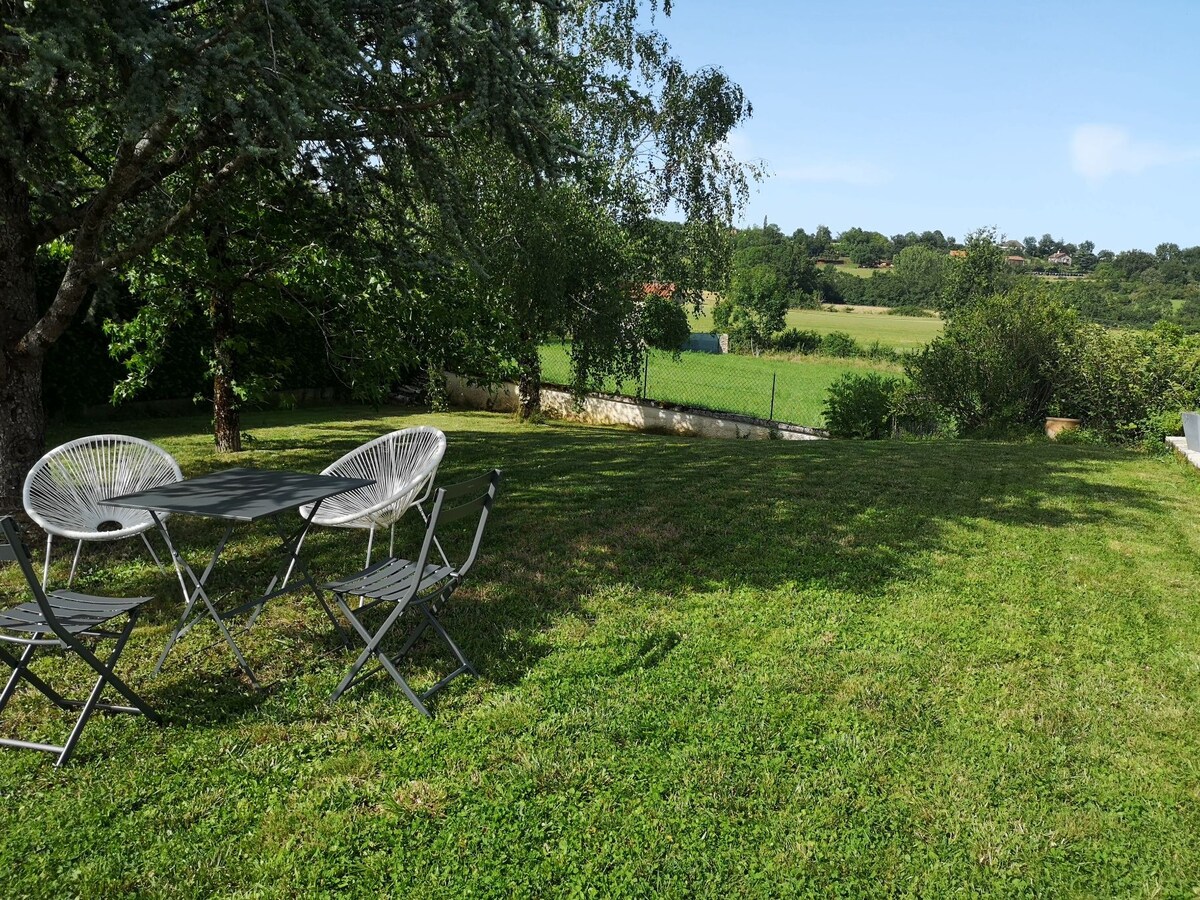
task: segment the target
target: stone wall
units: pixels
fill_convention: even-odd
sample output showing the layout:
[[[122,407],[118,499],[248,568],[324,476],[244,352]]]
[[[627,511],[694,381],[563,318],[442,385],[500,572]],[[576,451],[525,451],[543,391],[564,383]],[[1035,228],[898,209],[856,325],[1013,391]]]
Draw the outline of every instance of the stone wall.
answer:
[[[545,414],[566,420],[595,424],[624,426],[644,431],[719,438],[810,440],[824,439],[829,435],[821,430],[732,414],[714,412],[607,394],[590,394],[579,405],[566,390],[542,386],[542,407]],[[517,407],[517,386],[509,381],[490,387],[472,385],[465,378],[447,373],[447,391],[450,402],[459,406],[496,411],[514,411]]]

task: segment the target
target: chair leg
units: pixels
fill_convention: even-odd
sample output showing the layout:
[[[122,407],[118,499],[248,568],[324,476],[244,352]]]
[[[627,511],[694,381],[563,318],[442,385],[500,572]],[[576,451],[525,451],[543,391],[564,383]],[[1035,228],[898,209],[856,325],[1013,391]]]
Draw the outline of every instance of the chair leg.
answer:
[[[43,573],[43,590],[49,591],[49,581],[48,581],[53,535],[48,533],[45,551],[45,555]]]
[[[369,568],[373,549],[373,543],[375,535],[375,526],[373,523],[369,530],[369,534],[368,543],[364,568]],[[361,608],[366,599],[360,596],[358,606]]]
[[[161,717],[115,673],[114,669],[120,653],[132,632],[137,619],[136,609],[129,614],[127,624],[117,639],[117,644],[110,658],[110,663],[104,663],[90,650],[77,640],[69,641],[68,646],[86,661],[97,674],[104,676],[106,683],[127,699],[134,709],[157,725],[163,725]]]
[[[15,691],[16,684],[22,678],[63,710],[79,709],[80,711],[66,743],[59,746],[9,739],[0,740],[3,745],[57,753],[56,767],[64,765],[70,758],[88,720],[97,708],[128,712],[140,712],[156,724],[162,725],[162,719],[112,671],[115,666],[132,632],[137,615],[130,615],[126,626],[117,637],[116,644],[106,660],[102,662],[88,649],[76,641],[69,642],[67,646],[78,653],[99,676],[87,698],[83,702],[65,699],[29,670],[28,666],[37,648],[32,644],[28,645],[19,660],[0,647],[0,659],[13,668],[13,672],[0,695],[0,711],[4,708]],[[111,686],[128,699],[134,706],[125,707],[99,702],[105,686]]]
[[[386,657],[379,648],[383,638],[403,612],[404,607],[399,605],[391,612],[373,635],[365,628],[346,603],[344,594],[335,594],[335,602],[364,643],[364,647],[331,696],[330,701],[335,701],[340,698],[355,680],[362,668],[375,655],[383,663]],[[394,679],[403,681],[388,660],[385,666]]]
[[[387,655],[380,651],[376,655],[381,665],[399,686],[416,709],[427,718],[432,718],[432,715],[420,697],[412,689],[408,683],[399,672]]]
[[[466,657],[461,649],[444,628],[427,604],[421,604],[421,608],[429,625],[434,629],[448,646],[464,670],[478,678],[478,673],[474,666]]]
[[[72,564],[67,584],[67,588],[69,589],[73,581],[74,576],[76,572],[78,562],[80,558],[83,542],[81,539],[77,545]]]
[[[0,659],[12,668],[12,673],[4,689],[0,694],[0,711],[2,711],[15,691],[18,681],[23,679],[62,709],[70,709],[69,702],[27,668],[37,648],[31,644],[26,647],[19,660],[10,655],[7,651],[0,647]]]
[[[56,768],[64,765],[69,759],[80,736],[88,720],[91,716],[106,684],[107,674],[100,673],[92,689],[83,705],[75,724],[55,764]],[[116,646],[106,661],[106,668],[111,668],[119,656],[128,635],[126,630],[118,640]]]
[[[345,602],[345,595],[335,595],[336,603],[366,645],[332,694],[330,701],[336,701],[357,681],[369,676],[359,676],[364,665],[374,656],[382,667],[400,687],[415,708],[426,717],[433,716],[423,701],[441,690],[457,677],[466,673],[478,677],[478,672],[457,644],[445,630],[427,603],[420,604],[424,618],[415,628],[395,657],[402,660],[414,644],[428,628],[433,628],[448,646],[460,665],[419,696],[398,670],[391,657],[381,649],[382,640],[406,607],[397,607],[372,636]]]

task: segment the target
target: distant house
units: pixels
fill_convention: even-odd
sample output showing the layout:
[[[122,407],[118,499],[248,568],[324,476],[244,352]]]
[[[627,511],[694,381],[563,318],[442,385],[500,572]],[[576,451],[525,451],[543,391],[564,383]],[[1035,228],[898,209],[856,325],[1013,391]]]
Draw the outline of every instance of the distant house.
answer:
[[[1072,264],[1072,257],[1061,249],[1049,256],[1048,260],[1050,264],[1059,266],[1070,267]]]
[[[953,258],[966,258],[967,254],[966,250],[957,249],[949,251],[949,256]]]
[[[1006,257],[1006,262],[1011,265],[1018,266],[1026,265],[1026,258],[1020,255],[1010,255]]]
[[[643,294],[646,296],[656,296],[670,299],[676,294],[676,286],[674,283],[658,282],[650,282],[643,285]]]

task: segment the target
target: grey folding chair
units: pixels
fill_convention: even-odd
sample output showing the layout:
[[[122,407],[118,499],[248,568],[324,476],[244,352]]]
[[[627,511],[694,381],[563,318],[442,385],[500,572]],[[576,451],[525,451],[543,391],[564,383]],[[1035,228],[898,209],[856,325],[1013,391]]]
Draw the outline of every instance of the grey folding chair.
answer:
[[[415,561],[390,557],[346,578],[324,586],[334,594],[338,607],[365,646],[330,698],[336,701],[345,691],[382,670],[388,673],[422,714],[431,716],[425,702],[463,673],[478,676],[477,671],[445,629],[440,617],[448,602],[474,564],[502,475],[497,468],[483,476],[437,490],[419,556]],[[418,695],[399,672],[396,665],[430,628],[444,641],[459,665],[434,685]],[[444,526],[474,515],[478,517],[465,558],[458,566],[446,560],[443,548]],[[393,654],[382,646],[389,631],[410,609],[418,618],[404,645]],[[373,633],[362,618],[378,606],[393,607]],[[346,601],[348,596],[364,598],[364,604],[352,610]],[[380,665],[363,673],[363,666],[374,656]],[[438,551],[439,563],[429,563],[432,549]]]
[[[116,712],[140,713],[157,724],[162,724],[160,718],[113,670],[135,624],[140,607],[152,598],[107,598],[60,590],[45,593],[36,575],[14,520],[4,516],[0,521],[0,562],[17,562],[35,599],[17,606],[0,610],[0,659],[13,670],[0,696],[0,713],[14,694],[19,681],[24,680],[63,710],[80,710],[66,743],[60,746],[0,737],[0,745],[42,751],[57,754],[56,767],[68,761],[89,718],[97,709]],[[84,660],[99,676],[86,700],[66,699],[28,669],[35,652],[44,647],[70,650]],[[83,643],[83,639],[114,639],[116,644],[106,660],[102,660]],[[132,704],[128,706],[102,702],[100,698],[106,686],[110,686]],[[110,631],[101,627],[124,613],[128,620],[121,631]],[[6,649],[9,644],[25,647],[18,658]]]

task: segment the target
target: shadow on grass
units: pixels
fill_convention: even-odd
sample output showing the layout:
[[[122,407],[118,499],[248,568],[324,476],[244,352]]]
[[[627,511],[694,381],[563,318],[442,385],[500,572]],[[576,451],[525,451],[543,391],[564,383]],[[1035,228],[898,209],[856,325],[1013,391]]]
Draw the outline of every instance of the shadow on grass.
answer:
[[[877,594],[897,580],[923,578],[933,552],[969,552],[961,533],[993,523],[1051,529],[1088,524],[1125,523],[1160,512],[1161,502],[1149,491],[1105,484],[1096,472],[1129,457],[1110,451],[1065,446],[980,443],[747,442],[689,439],[560,424],[514,428],[496,416],[457,414],[445,420],[450,444],[438,480],[441,485],[499,466],[506,477],[477,568],[446,611],[445,624],[489,681],[514,685],[549,651],[543,633],[566,616],[584,616],[591,595],[624,588],[658,595],[657,604],[693,591],[773,590],[789,586]],[[231,463],[318,471],[345,452],[399,424],[391,413],[317,409],[287,414],[264,414],[253,424],[263,435]],[[219,573],[221,584],[265,584],[278,557],[277,542],[256,532],[236,534]],[[360,565],[366,538],[361,532],[313,530],[304,552],[318,579],[343,575]],[[302,631],[317,656],[349,662],[311,596],[274,601],[303,604],[309,623]],[[194,564],[214,546],[221,526],[175,516],[171,533]],[[172,623],[179,610],[178,583],[151,570],[130,577],[140,590],[152,587],[173,601],[154,605],[149,622]],[[254,708],[254,700],[227,704],[218,691],[210,705],[190,706],[188,716],[235,716]],[[672,650],[671,639],[652,635],[628,665],[650,667]],[[422,524],[410,514],[397,530],[396,555],[411,556],[419,545]],[[246,639],[251,657],[269,655],[259,646],[281,627],[278,620],[261,623]],[[192,475],[227,463],[196,446],[185,469]],[[149,420],[136,430],[152,438],[181,434],[179,423]],[[196,700],[186,681],[164,700],[184,706]],[[415,664],[434,666],[436,649],[417,649]],[[280,678],[296,664],[279,660]],[[196,675],[206,695],[212,677]],[[275,426],[297,429],[293,434],[271,434]],[[475,422],[504,424],[494,431]]]

